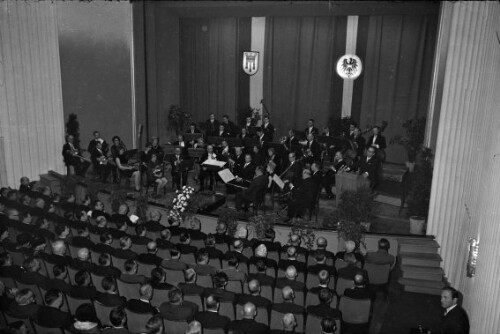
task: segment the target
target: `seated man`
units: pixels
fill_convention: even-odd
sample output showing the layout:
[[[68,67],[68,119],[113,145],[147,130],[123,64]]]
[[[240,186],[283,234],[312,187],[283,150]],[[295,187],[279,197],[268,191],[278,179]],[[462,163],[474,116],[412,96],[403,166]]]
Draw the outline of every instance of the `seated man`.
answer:
[[[168,302],[165,302],[160,305],[159,310],[162,317],[168,320],[177,321],[183,320],[188,322],[193,320],[196,313],[198,313],[198,306],[195,304],[188,301],[184,301],[182,291],[178,288],[174,287],[173,289],[168,292]]]
[[[271,305],[271,301],[264,297],[260,296],[261,290],[261,284],[257,279],[253,279],[248,282],[248,294],[237,294],[237,304],[243,305],[249,302],[253,304],[258,308],[266,308],[269,312]]]
[[[249,204],[252,203],[256,204],[260,200],[259,196],[265,195],[265,192],[267,188],[268,182],[267,176],[265,175],[262,167],[258,166],[255,170],[255,175],[249,187],[241,192],[237,193],[236,198],[236,209],[241,210]]]
[[[315,305],[311,305],[307,307],[307,314],[309,314],[322,318],[326,317],[330,317],[334,319],[341,319],[342,315],[339,310],[331,307],[331,303],[332,301],[333,295],[332,291],[326,288],[322,288],[319,292],[318,296],[319,304]]]
[[[243,320],[238,320],[232,321],[229,325],[229,331],[240,331],[246,334],[264,334],[268,332],[268,326],[264,324],[255,321],[255,317],[257,314],[257,308],[252,302],[248,302],[243,305]]]
[[[60,309],[63,304],[64,298],[63,294],[60,290],[52,289],[47,291],[44,297],[45,302],[45,306],[41,306],[38,310],[36,318],[35,318],[37,323],[42,326],[52,328],[66,328],[71,325],[72,321],[72,316],[67,312],[61,311]]]
[[[354,277],[354,287],[349,289],[344,290],[344,296],[347,297],[355,299],[374,299],[375,296],[371,293],[371,292],[365,285],[365,279],[363,275],[361,274],[356,274]]]
[[[205,311],[199,312],[195,315],[195,319],[200,322],[203,328],[210,329],[215,329],[220,328],[225,331],[230,322],[230,318],[218,314],[220,304],[217,297],[213,295],[209,295],[206,299],[205,304]]]
[[[200,171],[200,191],[204,191],[204,182],[207,177],[209,178],[209,189],[214,191],[215,172],[212,167],[208,167],[202,164],[205,162],[215,161],[219,160],[218,156],[214,151],[213,145],[207,145],[207,152],[202,155],[200,159],[201,170]]]

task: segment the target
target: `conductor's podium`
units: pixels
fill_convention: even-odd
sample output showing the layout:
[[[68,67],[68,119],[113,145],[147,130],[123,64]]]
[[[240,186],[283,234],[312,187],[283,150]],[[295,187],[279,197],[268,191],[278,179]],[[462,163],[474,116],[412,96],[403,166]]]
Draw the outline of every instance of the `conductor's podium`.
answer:
[[[358,175],[354,173],[339,173],[335,175],[336,179],[336,205],[338,206],[340,201],[341,193],[348,190],[356,191],[362,188],[369,188],[370,182],[368,179],[361,175]]]

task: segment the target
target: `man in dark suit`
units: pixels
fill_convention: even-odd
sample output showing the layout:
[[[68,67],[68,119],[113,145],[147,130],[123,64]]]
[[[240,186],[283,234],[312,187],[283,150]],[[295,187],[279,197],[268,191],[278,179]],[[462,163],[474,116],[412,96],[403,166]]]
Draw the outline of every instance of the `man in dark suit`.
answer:
[[[328,195],[328,198],[333,198],[332,187],[335,183],[336,179],[335,180],[335,175],[345,169],[347,165],[344,159],[343,158],[343,154],[340,150],[335,153],[334,163],[328,170],[324,176],[324,178],[323,185]]]
[[[122,296],[118,296],[116,284],[114,276],[107,276],[102,279],[101,284],[102,287],[105,292],[103,293],[98,293],[95,299],[98,302],[106,306],[112,307],[117,306],[124,306],[126,303],[126,298]]]
[[[372,146],[368,148],[366,157],[362,157],[359,161],[357,167],[359,173],[364,177],[369,179],[370,183],[370,188],[375,189],[379,182],[379,176],[381,163],[376,156],[376,148]]]
[[[49,278],[41,274],[40,273],[41,267],[41,263],[39,259],[31,257],[24,261],[23,266],[25,272],[20,275],[16,280],[22,284],[33,285],[45,286]]]
[[[267,325],[257,322],[254,320],[257,313],[256,305],[250,302],[248,302],[243,305],[243,320],[237,320],[233,321],[229,324],[228,329],[230,331],[237,332],[235,331],[241,332],[245,334],[266,334],[269,329]]]
[[[374,299],[375,296],[371,293],[371,292],[366,286],[366,284],[365,279],[363,275],[358,273],[359,274],[354,275],[354,287],[349,289],[344,290],[344,296],[355,299]]]
[[[183,300],[182,291],[178,288],[174,288],[168,292],[168,297],[169,301],[161,304],[159,311],[162,317],[168,320],[177,321],[185,321],[189,322],[193,320],[195,315],[198,311],[198,307],[196,304]]]
[[[321,191],[322,186],[323,188],[324,177],[322,172],[320,169],[320,162],[318,161],[314,161],[311,165],[311,171],[312,175],[311,177],[316,185],[317,185],[317,192]]]
[[[257,273],[251,273],[247,276],[249,281],[253,280],[257,280],[260,284],[262,286],[268,286],[274,288],[275,280],[275,278],[266,274],[268,268],[265,262],[266,258],[259,258],[261,259],[256,259],[255,265],[257,270]]]
[[[302,291],[304,297],[306,292],[306,288],[305,283],[297,281],[297,269],[292,265],[291,265],[286,268],[285,275],[285,277],[280,277],[276,279],[276,289],[282,289],[287,286],[291,287],[295,293],[296,290],[297,291]],[[304,300],[300,300],[299,303],[301,305],[303,304]]]
[[[311,305],[307,307],[307,314],[309,314],[322,318],[328,317],[336,319],[341,319],[342,317],[341,312],[337,309],[331,307],[331,303],[332,301],[333,295],[332,291],[326,288],[324,288],[319,291],[318,297],[319,299],[319,304],[315,305]]]
[[[242,207],[252,203],[256,204],[259,199],[258,196],[262,195],[266,191],[268,183],[268,179],[264,172],[262,166],[255,167],[255,175],[251,182],[249,187],[241,192],[237,193],[236,200],[236,207],[239,211],[244,208]]]
[[[178,271],[187,269],[188,265],[180,260],[181,256],[180,250],[178,246],[177,245],[173,245],[170,249],[170,259],[164,259],[161,264],[162,267],[168,270]]]
[[[64,159],[64,163],[65,163],[68,169],[68,175],[75,174],[84,177],[87,169],[90,165],[90,163],[86,161],[81,160],[81,158],[77,156],[80,155],[80,149],[74,143],[74,136],[68,135],[66,138],[66,142],[63,147],[62,154]]]
[[[126,329],[127,315],[123,307],[118,306],[114,308],[110,311],[109,318],[112,327],[105,328],[102,332],[104,334],[129,334],[130,332]]]
[[[261,290],[261,284],[257,279],[253,279],[248,282],[248,294],[237,294],[237,304],[243,305],[249,302],[253,304],[258,308],[264,308],[270,311],[271,304],[272,304],[270,300],[264,297],[260,296]]]
[[[36,323],[42,326],[52,328],[65,328],[71,325],[72,321],[71,315],[67,312],[61,311],[60,309],[63,304],[63,295],[61,291],[54,289],[52,289],[47,291],[44,297],[45,302],[45,306],[41,306],[38,310],[36,317]]]
[[[225,127],[225,129],[230,135],[232,137],[236,136],[237,132],[238,134],[238,129],[236,125],[231,121],[229,120],[229,116],[227,115],[223,115],[222,118],[222,123]]]
[[[186,157],[188,156],[188,148],[192,147],[191,143],[185,141],[183,135],[179,134],[177,137],[177,140],[172,143],[172,145],[177,146],[178,146],[179,149],[181,149],[181,153]],[[177,154],[177,151],[176,152]]]
[[[361,131],[360,129],[356,127],[353,132],[353,134],[351,140],[353,143],[355,147],[358,159],[359,158],[360,158],[364,155],[364,151],[367,145],[366,146],[366,141],[364,137],[362,136]]]
[[[301,184],[297,187],[292,187],[293,199],[288,205],[288,211],[287,215],[289,219],[296,217],[302,217],[306,211],[313,205],[315,199],[315,195],[317,187],[314,181],[311,177],[311,173],[307,168],[302,171],[302,180]]]
[[[282,288],[283,303],[274,303],[272,306],[272,310],[283,314],[290,313],[299,315],[299,314],[303,316],[305,311],[304,307],[294,303],[295,294],[293,290],[290,286],[286,286]]]
[[[344,256],[344,261],[347,262],[347,266],[338,270],[338,277],[346,279],[353,280],[356,274],[360,274],[364,276],[366,281],[367,279],[368,281],[368,275],[367,271],[358,267],[358,262],[354,254],[352,253],[346,253]]]
[[[195,320],[199,321],[203,328],[212,329],[222,329],[225,331],[230,322],[229,317],[218,315],[219,305],[220,305],[218,299],[215,295],[210,295],[206,297],[205,306],[205,311],[197,313],[195,316]]]
[[[127,301],[126,308],[131,311],[137,313],[148,313],[155,314],[157,313],[157,309],[153,307],[150,303],[153,293],[153,287],[149,284],[145,284],[140,287],[139,291],[140,299],[130,299]]]
[[[224,124],[219,124],[219,126],[217,132],[216,131],[215,136],[222,138],[227,138],[232,137],[231,134],[226,128]]]
[[[151,270],[151,278],[150,282],[153,287],[155,291],[160,290],[171,290],[174,286],[171,284],[166,282],[166,273],[164,269],[160,267]]]
[[[458,304],[458,300],[459,294],[457,290],[451,287],[447,286],[442,289],[441,298],[441,305],[445,310],[444,315],[442,319],[441,326],[441,334],[468,334],[470,329],[469,321],[468,316],[465,310]]]
[[[318,135],[319,133],[319,132],[318,128],[315,127],[315,123],[314,119],[309,119],[308,122],[308,127],[303,131],[307,134],[306,135],[312,134],[313,135]]]
[[[61,291],[66,294],[70,293],[72,287],[67,281],[68,271],[65,265],[60,264],[56,264],[53,268],[53,278],[47,281],[46,285],[43,288],[47,291],[51,289],[56,289]]]
[[[183,295],[193,295],[200,296],[201,299],[201,297],[204,291],[204,288],[196,284],[196,282],[197,276],[195,271],[192,267],[188,269],[184,270],[184,275],[185,283],[178,283],[178,287],[182,290]]]
[[[137,274],[138,270],[138,264],[135,260],[131,259],[125,261],[124,266],[125,272],[121,273],[120,278],[121,281],[128,283],[138,283],[142,284],[146,283],[147,279],[144,275]]]
[[[289,153],[298,151],[299,147],[300,147],[299,140],[295,135],[295,132],[292,128],[288,133],[288,137],[284,138],[284,141],[282,138],[281,142],[284,146],[287,152]]]
[[[185,161],[185,154],[182,153],[180,147],[176,147],[174,154],[170,157],[171,171],[172,179],[178,190],[182,189],[181,188],[181,182],[184,187],[187,183],[188,172],[186,168],[182,168],[183,161]]]
[[[390,248],[390,244],[388,240],[383,238],[378,241],[378,250],[375,252],[368,252],[365,258],[365,262],[381,265],[389,264],[391,266],[391,270],[395,266],[396,260],[394,256],[388,253],[388,251]]]
[[[120,276],[121,274],[121,270],[111,265],[111,256],[107,253],[103,253],[99,256],[98,261],[98,265],[96,265],[92,268],[91,273],[100,276],[112,276],[116,278]]]
[[[8,308],[7,313],[11,314],[19,318],[35,318],[40,306],[36,304],[36,300],[34,292],[30,289],[21,289],[15,292],[15,302],[11,302]]]
[[[215,116],[212,112],[209,116],[209,118],[205,123],[206,135],[207,137],[214,136],[215,136],[219,128],[219,123],[215,118]]]
[[[376,125],[373,129],[373,135],[369,137],[367,144],[368,147],[374,146],[377,150],[377,156],[380,161],[384,162],[385,160],[385,155],[386,141],[385,137],[380,133],[380,127]]]
[[[138,255],[133,251],[130,249],[132,245],[132,241],[130,237],[126,236],[122,236],[124,237],[120,237],[120,239],[119,243],[120,247],[119,249],[115,249],[113,253],[112,254],[113,256],[118,258],[127,260],[132,259],[137,259]]]
[[[270,123],[270,119],[269,116],[265,115],[263,119],[262,130],[265,136],[267,142],[273,142],[273,138],[275,130],[275,127]]]
[[[311,133],[307,135],[307,141],[305,144],[305,148],[310,150],[312,154],[313,158],[313,160],[321,160],[321,156],[322,150],[321,146],[315,139],[315,135]]]
[[[213,280],[214,284],[214,288],[206,288],[202,296],[206,297],[212,295],[216,297],[218,301],[223,302],[230,302],[234,304],[236,300],[236,294],[232,292],[225,290],[228,282],[228,279],[226,274],[222,272],[218,272],[214,275]]]
[[[250,182],[253,178],[255,174],[255,170],[256,166],[253,163],[251,154],[245,154],[244,159],[244,161],[240,168],[236,173],[236,170],[234,174],[236,177],[238,182],[243,182],[243,180]]]
[[[298,186],[302,179],[302,171],[303,167],[301,162],[296,160],[296,153],[291,151],[288,155],[288,162],[285,168],[283,174],[284,172],[283,179],[287,180],[295,186]]]
[[[158,250],[157,245],[155,241],[150,241],[147,245],[147,253],[143,253],[138,255],[137,260],[139,262],[147,264],[150,264],[158,266],[162,263],[162,258],[158,257],[156,254]]]
[[[91,286],[91,277],[89,272],[84,270],[79,270],[75,275],[74,280],[76,285],[72,286],[70,290],[69,295],[76,298],[85,299],[93,299],[97,296],[97,292],[95,287]]]
[[[23,272],[22,268],[20,266],[12,264],[12,258],[10,254],[6,252],[5,252],[1,254],[0,255],[0,277],[7,277],[15,279],[19,278]]]
[[[286,250],[287,258],[285,259],[282,254],[282,259],[279,261],[278,266],[279,270],[283,272],[286,272],[289,266],[293,266],[296,270],[298,272],[304,274],[306,273],[307,269],[306,265],[304,261],[298,261],[297,258],[297,250],[295,246],[289,246]]]

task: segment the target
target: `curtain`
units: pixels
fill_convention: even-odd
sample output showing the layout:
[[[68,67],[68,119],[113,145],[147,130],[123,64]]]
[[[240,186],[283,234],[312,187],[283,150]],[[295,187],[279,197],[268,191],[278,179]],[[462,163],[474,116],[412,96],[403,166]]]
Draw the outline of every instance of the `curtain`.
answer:
[[[359,117],[360,124],[363,128],[368,125],[379,125],[384,121],[390,123],[384,133],[388,141],[395,134],[405,134],[401,124],[408,119],[427,115],[437,24],[437,16],[419,16],[389,15],[379,16],[359,17],[357,53],[364,62],[364,72],[355,82],[352,113],[354,118]],[[389,145],[386,151],[387,161],[400,163],[406,161],[406,154],[400,146]]]
[[[240,74],[242,70],[240,64],[240,52],[242,48],[250,49],[250,45],[246,46],[242,44],[250,43],[250,18],[181,18],[180,23],[180,60],[181,106],[192,115],[194,121],[203,121],[207,119],[209,113],[214,113],[218,118],[227,113],[231,119],[235,120],[240,99],[245,99],[244,94],[239,92],[240,80],[249,80]],[[248,87],[248,83],[242,83],[242,85]],[[248,102],[248,92],[246,92],[246,99]],[[245,34],[244,39],[240,34]],[[245,25],[245,29],[239,28]]]
[[[315,119],[316,125],[320,127],[326,124],[329,117],[341,115],[343,81],[336,75],[335,66],[337,59],[345,53],[345,45],[347,17],[266,17],[266,26],[265,56],[264,65],[264,97],[266,105],[271,115],[271,121],[276,126],[278,135],[285,135],[289,129],[305,129],[309,118]]]

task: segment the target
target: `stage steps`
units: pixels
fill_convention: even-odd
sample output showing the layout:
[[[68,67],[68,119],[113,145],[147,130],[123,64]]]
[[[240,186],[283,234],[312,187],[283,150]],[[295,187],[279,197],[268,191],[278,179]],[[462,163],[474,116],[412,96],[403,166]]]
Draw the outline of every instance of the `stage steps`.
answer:
[[[404,290],[410,292],[429,294],[436,295],[440,295],[442,287],[445,285],[444,277],[444,273],[440,266],[442,259],[438,253],[439,249],[439,245],[434,239],[427,237],[419,238],[400,238],[398,246],[398,253],[399,263],[402,273],[402,277],[397,281],[404,286]]]

